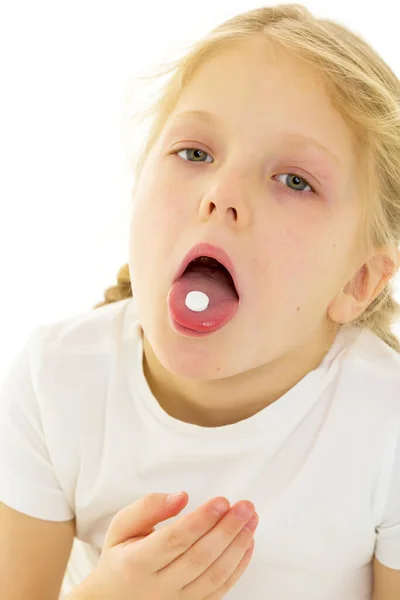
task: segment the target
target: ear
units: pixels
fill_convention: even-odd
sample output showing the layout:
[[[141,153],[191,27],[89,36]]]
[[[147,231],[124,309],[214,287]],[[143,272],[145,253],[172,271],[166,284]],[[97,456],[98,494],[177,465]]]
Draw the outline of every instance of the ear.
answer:
[[[347,323],[352,321],[359,317],[383,290],[398,268],[400,261],[400,252],[397,252],[396,261],[389,257],[386,250],[376,250],[374,254],[359,268],[351,280],[347,282],[344,288],[334,299],[328,307],[328,314],[331,319],[338,323]]]

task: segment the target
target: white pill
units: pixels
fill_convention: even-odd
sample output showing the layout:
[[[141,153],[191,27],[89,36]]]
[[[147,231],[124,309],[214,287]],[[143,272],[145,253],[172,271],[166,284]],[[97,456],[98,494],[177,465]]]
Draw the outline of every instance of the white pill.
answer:
[[[209,297],[205,293],[198,291],[192,291],[187,294],[185,302],[186,306],[191,310],[195,312],[202,312],[208,307],[209,303]]]

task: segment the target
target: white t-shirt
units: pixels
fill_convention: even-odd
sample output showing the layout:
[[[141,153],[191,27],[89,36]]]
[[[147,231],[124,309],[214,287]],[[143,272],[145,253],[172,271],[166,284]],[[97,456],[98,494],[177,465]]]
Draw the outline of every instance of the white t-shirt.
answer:
[[[225,495],[232,504],[243,498],[253,502],[260,517],[252,560],[245,574],[225,597],[234,600],[269,598],[275,600],[370,600],[372,592],[371,562],[374,552],[384,565],[400,570],[400,356],[368,330],[344,325],[324,360],[285,395],[255,415],[238,423],[212,428],[182,422],[165,413],[152,394],[142,371],[142,334],[132,298],[36,328],[23,349],[13,361],[1,389],[0,415],[1,501],[17,510],[40,519],[63,521],[76,517],[77,536],[63,586],[63,594],[89,574],[98,560],[108,526],[116,512],[150,492],[188,491],[189,503],[181,514],[156,527],[166,526],[216,495]]]

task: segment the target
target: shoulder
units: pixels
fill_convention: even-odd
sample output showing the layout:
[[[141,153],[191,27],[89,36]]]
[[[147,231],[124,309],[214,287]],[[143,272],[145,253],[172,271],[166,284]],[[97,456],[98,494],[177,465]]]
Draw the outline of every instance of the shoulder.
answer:
[[[122,332],[125,314],[131,303],[129,299],[109,304],[95,309],[91,309],[48,324],[37,327],[33,332],[31,338],[31,345],[43,352],[51,353],[59,351],[65,354],[78,354],[84,355],[91,352],[107,351],[118,341],[118,337]]]
[[[373,418],[381,419],[386,422],[390,419],[394,419],[393,425],[400,422],[400,354],[390,347],[378,336],[366,328],[356,328],[356,332],[344,353],[339,372],[338,386],[347,409],[351,411],[355,408],[360,409],[364,415],[368,414]]]
[[[44,415],[58,419],[71,413],[72,418],[77,417],[76,411],[81,411],[85,405],[86,410],[99,410],[113,370],[118,362],[119,351],[124,341],[125,336],[133,334],[132,328],[135,322],[134,315],[130,314],[128,320],[127,313],[133,309],[128,299],[74,315],[55,322],[37,327],[32,333],[26,348],[27,359],[29,363],[30,375],[38,403]]]
[[[377,335],[365,328],[357,328],[358,333],[353,339],[347,350],[345,364],[348,371],[353,373],[355,377],[362,378],[366,384],[376,382],[382,383],[387,382],[396,390],[400,392],[400,388],[396,386],[400,385],[400,354],[388,345]]]
[[[377,374],[388,376],[392,378],[400,377],[400,354],[383,341],[377,334],[366,328],[358,328],[359,333],[350,349],[350,353],[353,357],[357,357],[360,364],[367,365],[373,367],[373,371]]]

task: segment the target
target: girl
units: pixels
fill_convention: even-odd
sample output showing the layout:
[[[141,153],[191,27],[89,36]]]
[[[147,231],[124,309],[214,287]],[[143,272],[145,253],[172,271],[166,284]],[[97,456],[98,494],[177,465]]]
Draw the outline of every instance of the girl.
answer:
[[[338,23],[316,18],[300,4],[255,9],[221,24],[175,63],[152,112],[153,124],[136,166],[133,194],[129,260],[97,309],[52,325],[39,327],[14,362],[3,387],[1,407],[2,509],[1,536],[9,554],[1,557],[9,598],[56,598],[74,535],[89,546],[97,587],[77,586],[77,597],[131,598],[216,599],[393,600],[400,598],[400,343],[390,329],[400,314],[390,289],[399,264],[400,220],[400,87],[398,78],[367,43]],[[214,497],[251,509],[242,525],[257,511],[254,552],[246,571],[229,579],[251,540],[242,541],[234,559],[217,562],[223,549],[211,535],[218,523],[199,533],[192,521],[172,521],[154,531],[152,503],[139,504],[150,493],[185,489],[186,501],[169,514],[175,518],[189,498],[194,508]],[[137,535],[132,571],[120,569],[110,548]],[[180,542],[167,561],[161,552],[163,531]],[[225,547],[236,523],[229,512],[225,527]],[[122,535],[122,515],[131,520],[131,536]],[[134,502],[140,514],[123,512]],[[155,523],[168,517],[159,511]]]

